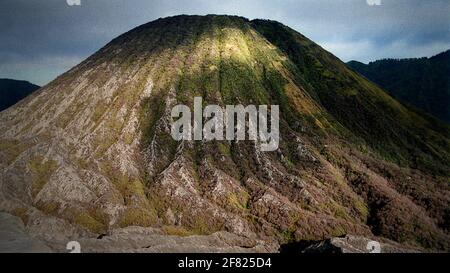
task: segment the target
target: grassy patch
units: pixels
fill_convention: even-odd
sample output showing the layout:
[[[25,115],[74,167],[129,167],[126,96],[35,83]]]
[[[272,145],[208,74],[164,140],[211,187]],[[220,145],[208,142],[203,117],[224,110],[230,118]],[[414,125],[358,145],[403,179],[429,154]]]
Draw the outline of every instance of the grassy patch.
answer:
[[[12,140],[2,139],[0,142],[0,152],[4,154],[6,158],[6,163],[9,164],[13,162],[18,156],[28,148],[30,146],[17,140]]]
[[[148,227],[153,225],[157,223],[157,219],[156,212],[152,210],[145,209],[137,207],[128,207],[125,211],[121,218],[119,222],[119,226],[123,228],[123,227],[132,226],[137,226]]]
[[[85,212],[80,212],[73,218],[74,223],[82,226],[86,228],[90,231],[98,234],[104,232],[106,229],[105,225],[99,221],[92,217],[92,216]]]
[[[248,208],[248,204],[249,196],[245,191],[245,194],[238,195],[238,194],[233,192],[229,194],[228,199],[231,205],[236,208],[240,210],[247,210]]]
[[[12,212],[12,214],[20,218],[24,224],[25,226],[28,222],[29,218],[29,213],[27,208],[25,207],[16,207]]]
[[[31,186],[31,193],[34,198],[42,189],[49,180],[54,171],[58,168],[58,163],[52,159],[46,160],[41,156],[37,156],[29,161],[29,168],[36,176]]]
[[[195,234],[191,231],[189,231],[183,227],[177,226],[164,226],[163,229],[164,230],[166,234],[170,235],[183,236],[183,237],[186,236],[194,235]]]

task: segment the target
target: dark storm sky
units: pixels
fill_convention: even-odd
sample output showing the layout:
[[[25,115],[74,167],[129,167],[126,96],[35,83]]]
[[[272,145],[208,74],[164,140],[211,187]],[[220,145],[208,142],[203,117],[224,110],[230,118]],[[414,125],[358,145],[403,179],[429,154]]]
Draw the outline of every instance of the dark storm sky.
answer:
[[[81,6],[69,6],[65,0],[0,0],[0,78],[24,79],[41,85],[45,84],[81,61],[118,35],[136,26],[161,17],[180,14],[231,14],[244,16],[250,19],[261,18],[277,20],[297,30],[313,40],[345,61],[356,59],[364,62],[387,57],[397,58],[430,56],[450,48],[450,0],[284,0],[260,1],[193,0],[188,1],[162,0],[81,0]],[[369,5],[366,1],[373,2],[381,1],[381,5]]]

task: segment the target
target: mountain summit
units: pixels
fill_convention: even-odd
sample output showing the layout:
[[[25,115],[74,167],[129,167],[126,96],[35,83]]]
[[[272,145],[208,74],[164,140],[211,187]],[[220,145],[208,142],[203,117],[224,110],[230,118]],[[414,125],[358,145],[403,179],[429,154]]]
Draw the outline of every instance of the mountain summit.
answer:
[[[310,240],[318,240],[346,234],[383,237],[409,246],[443,250],[450,250],[449,226],[450,127],[421,116],[398,102],[377,86],[347,67],[343,62],[297,32],[277,22],[264,20],[249,20],[240,17],[209,15],[205,16],[178,16],[160,19],[138,27],[118,37],[87,59],[11,108],[0,113],[0,208],[21,218],[27,230],[53,247],[69,238],[94,238],[101,234],[118,236],[117,231],[129,232],[132,226],[149,227],[166,235],[220,234],[225,231],[242,239],[227,244],[243,244],[244,240],[281,244]],[[194,97],[203,97],[203,104],[232,105],[280,105],[280,146],[275,152],[261,152],[253,141],[174,141],[170,135],[171,109],[178,104],[193,106]]]

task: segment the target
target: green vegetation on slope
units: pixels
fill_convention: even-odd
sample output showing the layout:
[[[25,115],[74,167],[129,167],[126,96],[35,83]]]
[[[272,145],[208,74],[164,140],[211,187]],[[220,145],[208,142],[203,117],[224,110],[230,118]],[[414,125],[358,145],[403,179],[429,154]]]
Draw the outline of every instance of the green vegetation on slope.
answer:
[[[307,82],[309,87],[307,89],[314,98],[315,96],[330,114],[350,132],[379,153],[383,158],[399,164],[443,174],[448,175],[450,170],[448,164],[450,160],[450,127],[438,123],[434,120],[427,117],[423,117],[397,102],[374,84],[353,72],[341,61],[312,42],[305,37],[280,23],[266,20],[253,20],[252,24],[258,31],[290,58],[295,65],[296,76],[299,82]]]

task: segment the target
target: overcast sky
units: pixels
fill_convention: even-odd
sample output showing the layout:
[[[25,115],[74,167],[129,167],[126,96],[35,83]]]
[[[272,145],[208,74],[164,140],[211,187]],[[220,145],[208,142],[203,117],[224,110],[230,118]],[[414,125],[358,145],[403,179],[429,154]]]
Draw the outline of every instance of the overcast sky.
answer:
[[[0,78],[24,79],[40,85],[46,84],[57,76],[83,60],[115,37],[139,25],[161,17],[182,14],[229,14],[245,16],[250,19],[259,18],[277,20],[295,29],[345,61],[354,59],[365,62],[382,58],[392,57],[397,58],[431,56],[450,48],[450,0],[283,0],[264,1],[260,0],[218,0],[192,0],[188,1],[162,0],[81,0],[81,6],[69,6],[65,0],[0,0]],[[381,5],[369,5],[367,1],[374,3],[381,1]]]

